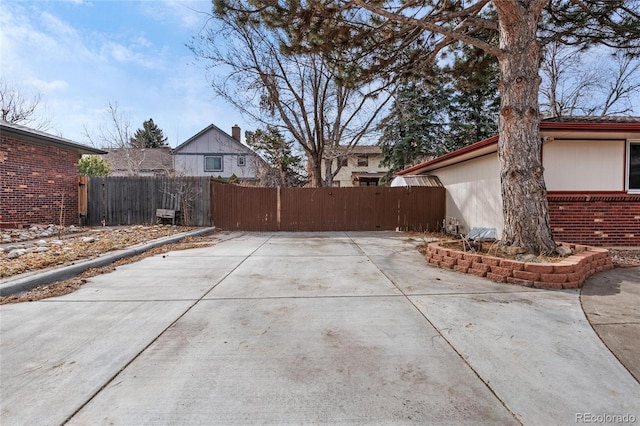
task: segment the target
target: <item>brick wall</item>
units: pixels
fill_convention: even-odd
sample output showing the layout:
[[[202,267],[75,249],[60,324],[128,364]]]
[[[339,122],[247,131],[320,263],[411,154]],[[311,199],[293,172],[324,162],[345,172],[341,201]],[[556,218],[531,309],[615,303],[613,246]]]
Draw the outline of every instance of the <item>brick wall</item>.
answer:
[[[61,209],[64,225],[78,224],[78,161],[80,156],[77,152],[3,136],[0,139],[0,222],[15,222],[23,224],[60,224]]]
[[[551,225],[555,241],[561,241],[598,246],[640,246],[640,195],[554,195],[548,195]]]

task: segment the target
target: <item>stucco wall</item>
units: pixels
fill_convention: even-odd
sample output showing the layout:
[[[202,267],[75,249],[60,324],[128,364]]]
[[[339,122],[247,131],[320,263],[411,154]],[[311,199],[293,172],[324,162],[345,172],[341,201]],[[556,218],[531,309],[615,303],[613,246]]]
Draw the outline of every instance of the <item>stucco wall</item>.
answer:
[[[543,145],[543,165],[545,169],[545,180],[548,191],[562,191],[568,194],[553,194],[549,196],[550,218],[554,238],[559,241],[600,246],[615,245],[638,245],[640,236],[640,209],[639,196],[614,194],[624,190],[626,142],[618,140],[598,141],[557,140]],[[497,229],[499,239],[503,230],[502,203],[498,161],[496,152],[472,160],[430,171],[430,173],[439,177],[447,191],[446,216],[458,218],[465,234],[471,227],[492,227]],[[602,192],[594,195],[581,195],[581,191]],[[607,196],[607,190],[615,193]]]
[[[2,136],[0,140],[0,193],[0,222],[15,222],[23,224],[60,224],[61,218],[64,225],[78,224],[78,162],[81,155],[75,151],[65,150],[57,147],[44,145]]]
[[[473,227],[495,227],[500,237],[503,229],[502,208],[502,202],[498,159],[496,154],[490,154],[482,157],[466,161],[462,163],[433,171],[429,173],[437,175],[447,191],[446,200],[446,217],[456,217],[463,227],[462,232],[466,233]]]

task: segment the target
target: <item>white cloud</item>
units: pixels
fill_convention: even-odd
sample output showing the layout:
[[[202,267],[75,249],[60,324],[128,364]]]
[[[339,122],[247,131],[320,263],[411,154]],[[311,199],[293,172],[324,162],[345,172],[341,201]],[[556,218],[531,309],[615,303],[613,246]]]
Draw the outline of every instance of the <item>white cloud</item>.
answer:
[[[203,26],[211,12],[212,4],[211,0],[164,0],[160,1],[154,0],[149,0],[144,2],[144,12],[158,21],[169,22],[173,25],[177,23],[186,29],[197,31]]]
[[[188,2],[170,1],[145,4],[162,14],[162,20],[149,19],[141,14],[138,1],[123,4],[132,21],[139,21],[140,25],[125,32],[112,30],[113,26],[103,26],[99,23],[109,18],[102,16],[93,23],[92,11],[83,10],[84,21],[82,27],[74,27],[73,20],[64,18],[70,11],[68,4],[28,1],[24,2],[3,2],[0,18],[0,62],[3,78],[33,92],[40,93],[54,124],[50,131],[79,142],[88,142],[83,135],[85,126],[91,131],[99,128],[108,101],[117,101],[121,109],[130,113],[132,126],[139,127],[151,116],[165,132],[174,146],[190,137],[212,122],[229,133],[232,125],[237,123],[245,129],[249,128],[227,104],[213,98],[213,93],[206,82],[204,69],[186,65],[193,60],[184,44],[199,28],[201,21],[194,28],[186,28],[202,18],[185,6],[195,6],[205,10],[210,6],[210,1]]]
[[[66,81],[58,80],[46,81],[35,78],[28,81],[27,83],[31,86],[35,88],[39,92],[45,94],[50,94],[54,92],[60,91],[64,91],[70,86]]]

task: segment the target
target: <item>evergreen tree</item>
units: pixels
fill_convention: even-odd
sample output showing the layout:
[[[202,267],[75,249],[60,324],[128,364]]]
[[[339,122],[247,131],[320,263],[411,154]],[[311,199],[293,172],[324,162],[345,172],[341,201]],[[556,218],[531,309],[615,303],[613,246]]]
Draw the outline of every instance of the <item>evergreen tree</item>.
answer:
[[[447,153],[498,134],[498,121],[500,105],[500,97],[498,91],[498,84],[500,76],[497,59],[472,46],[465,46],[460,49],[461,54],[457,55],[452,66],[446,70],[452,85],[452,96],[448,107],[449,127],[446,138]]]
[[[247,144],[260,154],[272,167],[271,173],[268,172],[264,174],[261,180],[265,186],[297,186],[302,185],[305,181],[302,172],[304,169],[302,161],[302,157],[293,154],[293,147],[294,143],[291,141],[286,141],[278,129],[269,126],[266,131],[258,128],[255,132],[246,131],[245,135]]]
[[[157,148],[167,146],[167,139],[164,135],[162,130],[154,123],[152,118],[151,118],[143,123],[143,128],[136,131],[133,138],[130,139],[131,146],[137,148]]]
[[[109,165],[103,160],[99,158],[95,155],[85,155],[80,159],[78,164],[79,170],[79,175],[84,176],[106,176],[110,173]]]
[[[444,81],[440,78],[434,78],[431,84],[419,83],[407,83],[399,89],[389,115],[383,119],[378,128],[383,131],[378,143],[381,147],[382,153],[381,165],[390,168],[382,182],[388,182],[396,172],[425,159],[446,153],[447,148],[443,143],[446,139],[447,105],[451,90],[445,86]]]
[[[382,165],[391,167],[384,180],[389,181],[394,173],[425,159],[439,156],[498,134],[498,116],[500,101],[498,90],[499,72],[496,59],[477,49],[469,47],[464,47],[451,66],[435,69],[429,82],[404,84],[399,90],[390,113],[382,122],[378,128],[384,132],[378,143],[382,149]]]

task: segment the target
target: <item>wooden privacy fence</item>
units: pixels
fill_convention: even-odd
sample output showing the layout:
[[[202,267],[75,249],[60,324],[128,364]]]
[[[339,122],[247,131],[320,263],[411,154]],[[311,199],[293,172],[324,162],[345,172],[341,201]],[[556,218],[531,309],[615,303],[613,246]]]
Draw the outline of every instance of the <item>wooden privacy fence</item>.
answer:
[[[110,177],[89,177],[85,184],[80,186],[80,191],[86,191],[86,215],[83,220],[86,225],[95,226],[102,224],[111,225],[127,225],[156,223],[156,213],[157,209],[168,209],[177,211],[178,224],[193,226],[210,226],[211,222],[210,205],[210,177]],[[84,214],[80,208],[80,215]]]
[[[219,228],[231,230],[260,231],[346,231],[369,230],[410,230],[423,231],[440,229],[445,215],[445,189],[441,187],[411,187],[407,188],[371,187],[341,188],[251,188],[212,182],[211,208],[213,225]]]

